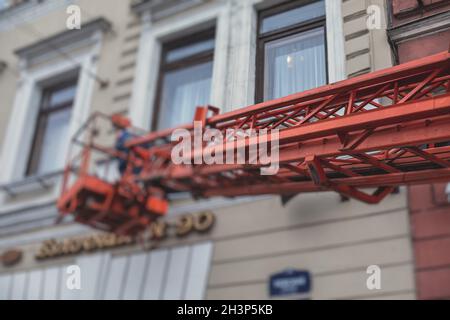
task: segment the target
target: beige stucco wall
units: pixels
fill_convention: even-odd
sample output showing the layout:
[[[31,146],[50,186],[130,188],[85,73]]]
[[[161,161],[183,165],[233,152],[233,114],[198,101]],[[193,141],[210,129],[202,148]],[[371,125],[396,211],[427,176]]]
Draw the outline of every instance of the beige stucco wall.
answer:
[[[217,211],[217,225],[213,233],[215,239],[213,261],[206,297],[214,299],[253,298],[268,299],[268,278],[272,273],[288,268],[306,269],[312,273],[313,281],[312,299],[358,298],[379,297],[390,298],[394,296],[414,298],[414,285],[412,281],[411,249],[409,241],[408,215],[403,193],[391,196],[383,203],[382,208],[363,204],[355,201],[340,203],[337,195],[330,193],[321,194],[299,195],[285,207],[281,207],[279,199],[270,199]],[[366,288],[366,267],[375,263],[381,267],[383,276],[382,289],[371,291]]]
[[[386,0],[345,0],[342,4],[342,12],[344,23],[345,49],[346,59],[346,68],[347,76],[351,77],[392,66],[392,58],[386,32],[387,25],[386,10]],[[379,8],[381,13],[380,21],[381,23],[380,28],[375,28],[371,30],[367,28],[367,9],[371,6],[375,6]]]

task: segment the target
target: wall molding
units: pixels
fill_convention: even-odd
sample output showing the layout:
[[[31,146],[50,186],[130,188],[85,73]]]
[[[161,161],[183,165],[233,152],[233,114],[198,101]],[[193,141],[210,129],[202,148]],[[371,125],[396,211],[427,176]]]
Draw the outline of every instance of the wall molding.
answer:
[[[81,42],[87,42],[87,46],[96,41],[93,37],[94,33],[99,32],[99,31],[105,33],[112,30],[112,23],[104,18],[97,18],[81,25],[81,29],[65,30],[54,35],[40,39],[36,42],[15,50],[14,52],[19,58],[29,62],[40,57],[54,53],[58,53],[59,50],[63,52],[69,52],[73,51],[73,45],[80,47]]]
[[[439,32],[447,30],[450,28],[450,11],[445,12],[421,18],[394,28],[388,29],[388,35],[391,40],[392,41],[397,44],[416,38],[426,35],[430,35]]]
[[[77,0],[44,0],[46,1],[38,0],[29,0],[14,6],[5,9],[0,11],[0,31],[5,31],[10,30],[23,24],[32,22],[48,14],[53,11],[66,7],[74,3]]]

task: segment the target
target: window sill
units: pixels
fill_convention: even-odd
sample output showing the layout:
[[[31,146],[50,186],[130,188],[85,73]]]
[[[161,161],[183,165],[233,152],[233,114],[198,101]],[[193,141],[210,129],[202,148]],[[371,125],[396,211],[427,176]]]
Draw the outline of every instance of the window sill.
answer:
[[[6,7],[0,8],[0,15],[7,14],[7,13],[15,10],[20,7],[25,5],[26,4],[31,2],[28,0],[24,0],[17,3],[13,3],[5,6]]]
[[[23,0],[19,2],[7,5],[6,7],[0,8],[0,20],[2,20],[10,18],[15,15],[25,11],[34,10],[36,6],[40,5],[43,1],[44,0]]]
[[[6,184],[0,185],[0,190],[5,192],[11,196],[19,195],[24,192],[32,191],[42,189],[50,189],[54,184],[63,174],[64,170],[60,169],[61,170],[56,170],[49,173],[43,174],[39,174],[25,177],[19,180],[11,182]],[[20,189],[23,188],[23,190]]]
[[[20,180],[5,184],[0,186],[0,191],[2,198],[2,209],[8,210],[28,207],[36,204],[40,204],[44,199],[45,202],[52,201],[56,201],[57,194],[56,189],[62,179],[63,169],[46,174],[27,177]]]

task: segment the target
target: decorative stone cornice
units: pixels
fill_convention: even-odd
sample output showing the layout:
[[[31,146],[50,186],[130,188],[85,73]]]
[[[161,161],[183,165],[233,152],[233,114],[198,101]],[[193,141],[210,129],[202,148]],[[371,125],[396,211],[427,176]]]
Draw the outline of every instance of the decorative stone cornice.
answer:
[[[45,16],[51,12],[57,10],[64,10],[69,5],[73,4],[76,0],[23,0],[20,2],[16,2],[12,5],[0,10],[0,32],[4,32],[18,27],[23,24],[30,23]]]
[[[97,31],[106,32],[110,31],[112,26],[110,22],[104,18],[98,18],[81,25],[80,29],[67,30],[46,38],[44,38],[36,42],[16,50],[14,52],[19,58],[27,60],[37,57],[56,50],[57,48],[61,48],[74,43],[91,38]]]
[[[390,29],[387,31],[390,39],[395,43],[400,43],[412,39],[417,38],[423,35],[427,35],[438,32],[446,30],[450,28],[450,11],[439,13],[434,15],[421,18]]]
[[[162,19],[175,14],[209,1],[210,0],[146,0],[137,1],[131,5],[131,10],[137,14],[141,15],[145,13],[150,12],[152,20],[155,21]]]

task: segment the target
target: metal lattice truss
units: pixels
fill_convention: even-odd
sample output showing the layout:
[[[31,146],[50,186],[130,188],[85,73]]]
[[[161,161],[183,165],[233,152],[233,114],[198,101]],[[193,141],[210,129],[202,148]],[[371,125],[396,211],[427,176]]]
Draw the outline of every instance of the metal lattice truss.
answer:
[[[196,197],[229,196],[276,194],[289,195],[304,192],[335,191],[347,197],[355,198],[368,203],[378,203],[398,185],[419,184],[450,180],[450,124],[450,53],[444,52],[439,54],[404,64],[274,100],[268,101],[222,114],[218,114],[218,109],[210,106],[197,108],[195,120],[201,121],[203,129],[214,128],[224,133],[228,129],[267,130],[265,138],[271,144],[277,140],[279,147],[279,169],[276,175],[260,175],[260,168],[265,166],[257,159],[253,164],[174,164],[169,156],[176,143],[169,140],[173,129],[144,134],[129,141],[128,169],[121,179],[146,196],[151,188],[165,194],[187,191]],[[248,138],[226,140],[215,148],[215,152],[237,156],[238,152],[248,153],[255,141]],[[202,152],[192,147],[191,159],[202,156]],[[181,127],[194,132],[194,125],[186,125]],[[272,133],[275,129],[280,130],[277,138]],[[108,150],[110,154],[117,156],[116,150]],[[96,147],[90,143],[89,148]]]
[[[197,112],[197,120],[203,120],[206,127],[212,127],[224,131],[228,129],[279,129],[280,163],[281,170],[275,176],[261,176],[256,165],[227,165],[219,164],[184,166],[174,165],[168,159],[173,144],[164,144],[154,148],[153,159],[144,170],[141,178],[146,181],[156,180],[164,187],[191,191],[198,196],[227,196],[269,194],[285,194],[331,190],[371,203],[377,203],[397,185],[450,180],[450,147],[443,142],[450,141],[450,75],[449,70],[450,54],[444,53],[304,92],[219,115],[206,118],[207,107]],[[132,141],[129,146],[136,146],[162,139],[168,139],[169,132],[152,133]],[[229,149],[250,148],[250,139],[226,142],[221,149],[225,154]],[[377,188],[373,194],[366,194],[359,188]],[[271,136],[268,132],[266,140],[271,141]]]

